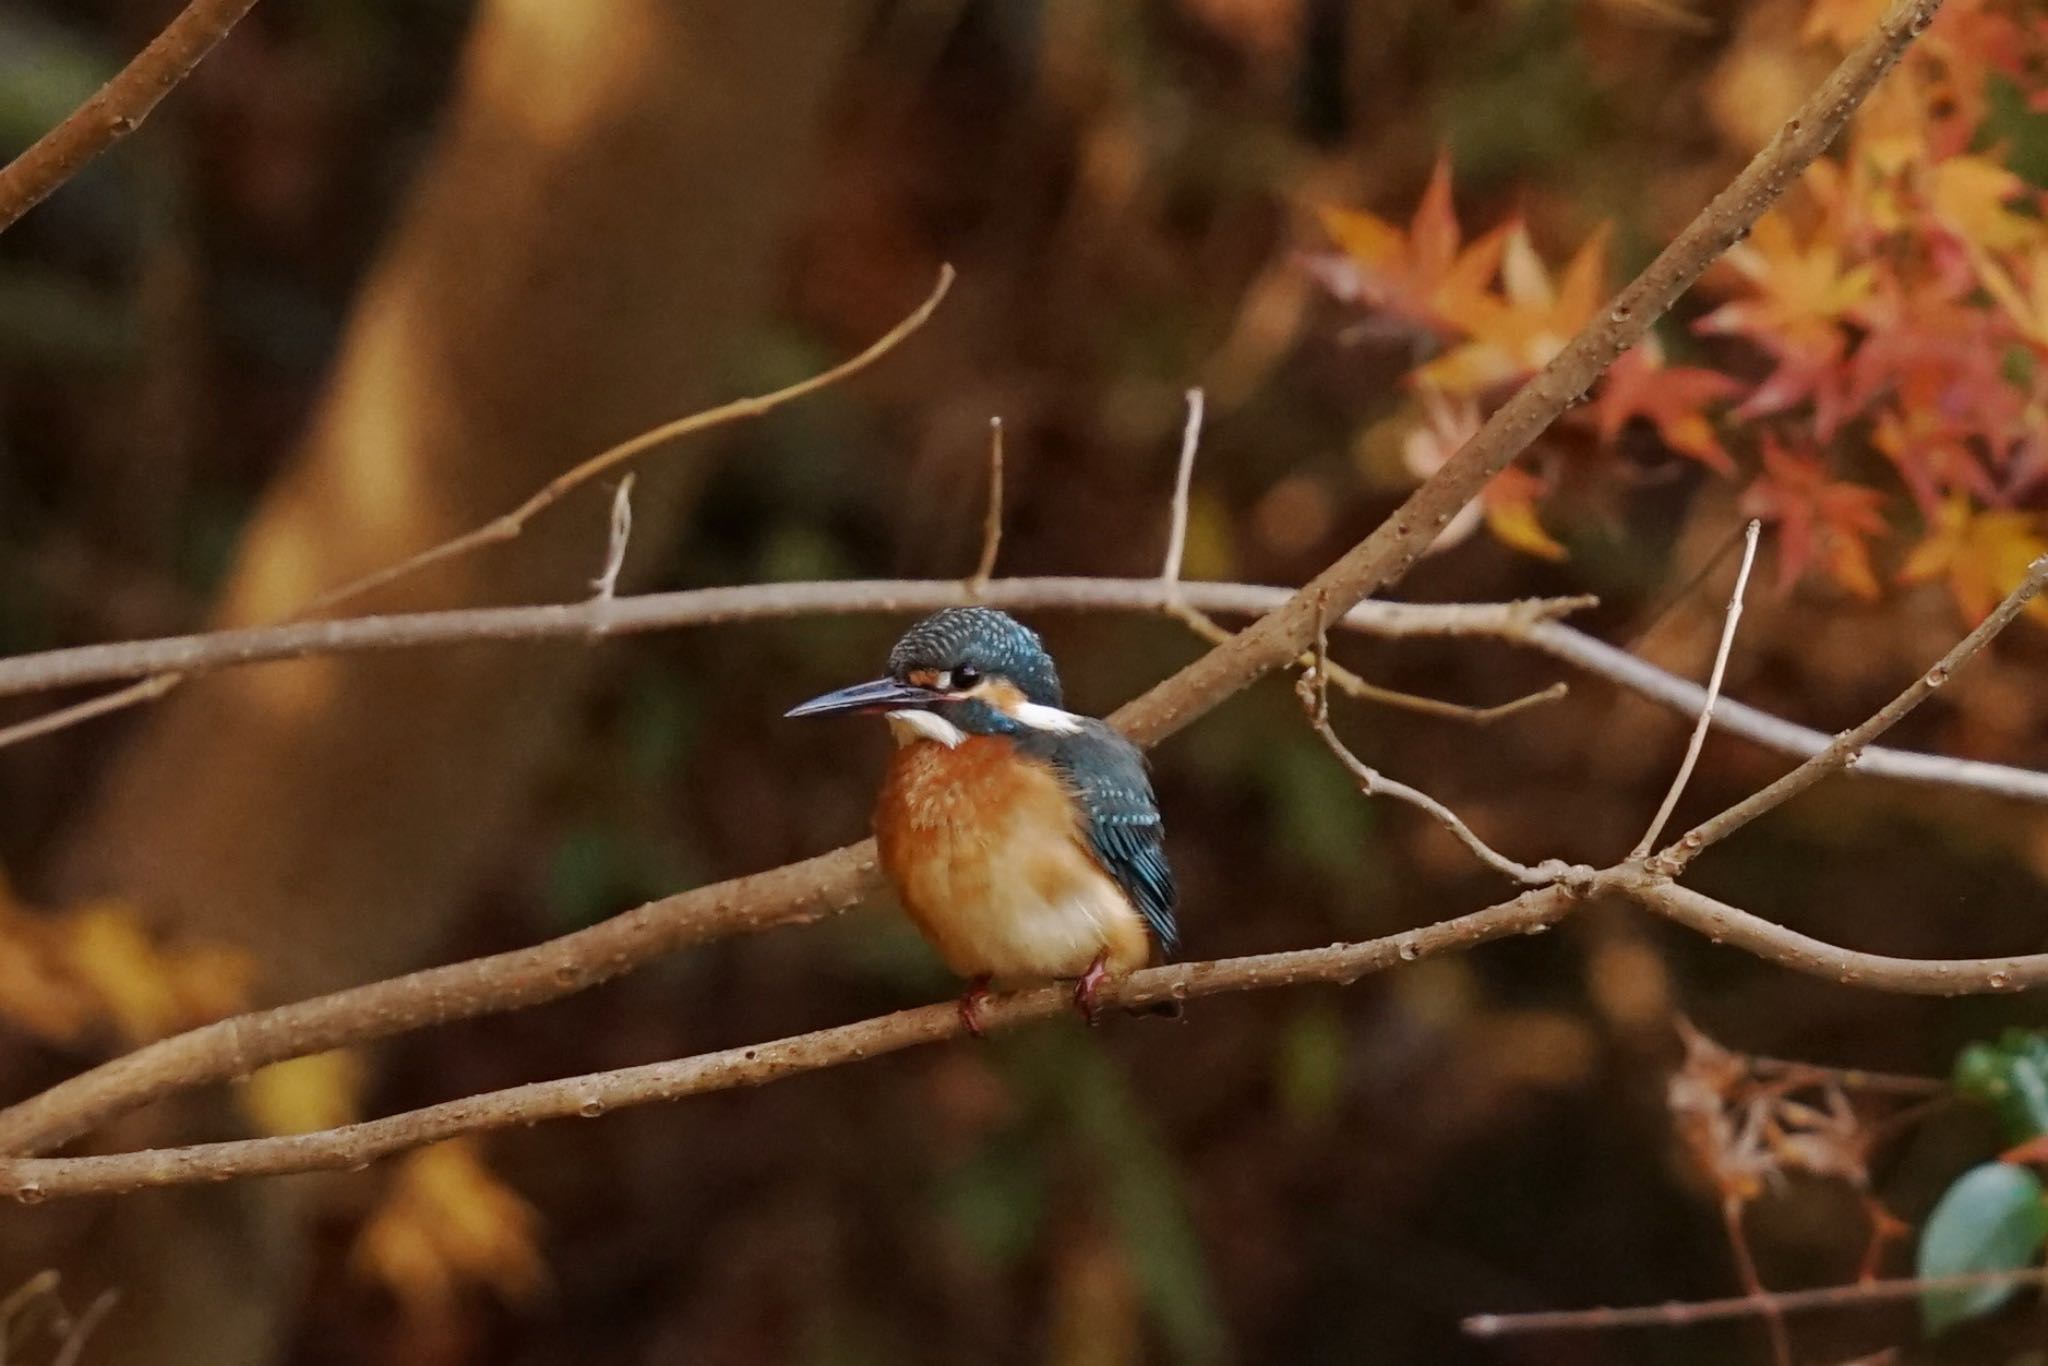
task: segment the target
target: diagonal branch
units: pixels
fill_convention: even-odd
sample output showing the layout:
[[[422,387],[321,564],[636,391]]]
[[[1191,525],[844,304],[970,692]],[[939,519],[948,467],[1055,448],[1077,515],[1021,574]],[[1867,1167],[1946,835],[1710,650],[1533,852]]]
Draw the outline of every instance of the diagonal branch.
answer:
[[[1590,388],[1613,360],[1636,342],[1714,260],[1736,242],[1837,135],[1854,111],[1940,8],[1941,0],[1894,0],[1873,32],[1848,55],[1736,178],[1584,329],[1492,416],[1475,436],[1373,533],[1323,572],[1284,608],[1269,615],[1120,710],[1111,720],[1143,744],[1156,743],[1264,674],[1297,658],[1312,643],[1321,602],[1337,614],[1402,576],[1453,516]]]
[[[140,126],[163,98],[187,76],[253,6],[256,0],[193,0],[122,70],[75,111],[0,170],[0,231],[5,231],[96,157]]]

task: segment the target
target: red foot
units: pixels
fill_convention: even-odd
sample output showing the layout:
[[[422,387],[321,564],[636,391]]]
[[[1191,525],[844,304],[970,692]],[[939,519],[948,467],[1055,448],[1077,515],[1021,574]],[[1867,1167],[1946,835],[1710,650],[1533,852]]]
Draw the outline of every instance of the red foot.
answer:
[[[957,1007],[960,1018],[967,1031],[976,1038],[986,1037],[978,1019],[978,1008],[989,995],[990,975],[983,974],[971,979],[967,988],[957,1002]]]
[[[1073,997],[1075,1005],[1091,1027],[1097,1023],[1097,1008],[1096,995],[1101,983],[1108,976],[1105,951],[1097,955],[1077,983]]]

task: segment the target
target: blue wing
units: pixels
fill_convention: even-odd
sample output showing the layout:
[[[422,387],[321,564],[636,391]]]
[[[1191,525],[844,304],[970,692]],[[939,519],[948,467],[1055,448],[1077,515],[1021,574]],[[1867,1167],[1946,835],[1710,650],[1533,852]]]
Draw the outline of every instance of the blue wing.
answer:
[[[1166,858],[1162,817],[1140,751],[1108,725],[1091,719],[1083,730],[1052,743],[1047,758],[1080,799],[1085,812],[1084,828],[1096,857],[1127,894],[1143,916],[1163,957],[1171,959],[1178,952],[1179,938],[1175,914],[1176,894],[1172,872]]]

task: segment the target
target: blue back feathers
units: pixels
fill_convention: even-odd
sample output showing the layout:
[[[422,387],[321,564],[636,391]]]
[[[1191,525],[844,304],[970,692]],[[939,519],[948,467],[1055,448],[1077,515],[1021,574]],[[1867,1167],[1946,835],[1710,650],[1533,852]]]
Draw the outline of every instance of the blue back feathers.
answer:
[[[1048,762],[1075,794],[1083,812],[1083,827],[1096,858],[1130,898],[1144,918],[1164,959],[1174,958],[1180,944],[1175,914],[1176,890],[1165,852],[1163,821],[1141,751],[1106,723],[1091,719],[1075,734],[1034,737],[1019,746]]]

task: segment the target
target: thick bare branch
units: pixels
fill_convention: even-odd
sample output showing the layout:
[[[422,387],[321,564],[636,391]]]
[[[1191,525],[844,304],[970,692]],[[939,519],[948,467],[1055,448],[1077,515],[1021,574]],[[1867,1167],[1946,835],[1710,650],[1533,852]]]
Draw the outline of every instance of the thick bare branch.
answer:
[[[256,1176],[350,1167],[450,1137],[567,1117],[593,1117],[613,1110],[774,1081],[792,1075],[851,1063],[964,1034],[962,1015],[950,1002],[721,1052],[511,1088],[326,1131],[103,1156],[0,1159],[0,1195],[28,1201]],[[1220,961],[1159,966],[1103,983],[1099,999],[1105,1004],[1135,1006],[1240,991],[1318,983],[1348,984],[1365,975],[1509,935],[1539,932],[1569,913],[1574,898],[1555,886],[1431,926],[1366,942]],[[1053,985],[987,999],[976,1017],[986,1032],[1071,1011],[1071,990]]]
[[[756,1085],[960,1035],[959,1011],[949,1002],[702,1056],[516,1087],[317,1133],[89,1157],[0,1159],[0,1194],[24,1201],[348,1167],[450,1137]],[[1512,935],[1538,933],[1569,915],[1584,894],[1620,893],[1690,929],[1799,971],[1884,990],[1945,995],[2008,992],[2048,983],[2048,955],[1943,962],[1890,958],[1827,945],[1674,885],[1633,866],[1529,890],[1512,900],[1422,928],[1370,941],[1237,959],[1150,968],[1104,984],[1103,1001],[1128,1007],[1230,992],[1322,982],[1346,984],[1373,972]],[[977,1019],[986,1030],[1060,1014],[1069,1007],[1068,990],[1054,985],[989,999]],[[323,999],[373,1007],[382,984]],[[532,1001],[560,994],[575,983],[534,981]],[[323,1006],[320,1001],[245,1019],[274,1026],[276,1017]],[[415,976],[416,980],[519,957],[510,954]],[[142,1074],[152,1080],[175,1051],[159,1052]],[[303,1036],[302,1023],[285,1020],[283,1031]],[[136,1096],[115,1091],[124,1109]],[[155,1049],[195,1038],[186,1034]],[[64,1115],[78,1113],[75,1095]]]
[[[1906,959],[1846,949],[1812,938],[1636,868],[1621,868],[1601,874],[1596,881],[1601,888],[1625,894],[1652,911],[1703,936],[1796,971],[1870,989],[1907,994],[1950,996],[2020,992],[2048,985],[2048,954],[1949,960]]]
[[[874,842],[866,841],[797,863],[663,898],[580,931],[535,946],[434,968],[220,1021],[150,1044],[86,1071],[0,1113],[0,1152],[40,1151],[165,1094],[246,1074],[266,1064],[457,1020],[545,1003],[609,980],[677,949],[707,940],[823,918],[860,901],[876,887]]]
[[[254,6],[255,0],[193,0],[126,67],[83,104],[0,171],[0,232],[7,229],[106,149],[135,130],[159,104]]]

